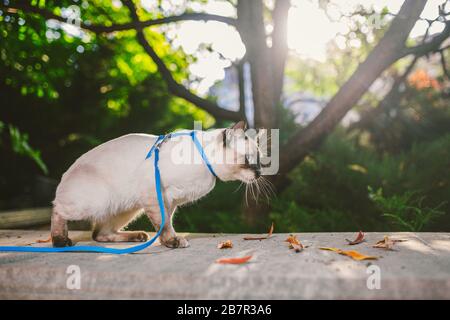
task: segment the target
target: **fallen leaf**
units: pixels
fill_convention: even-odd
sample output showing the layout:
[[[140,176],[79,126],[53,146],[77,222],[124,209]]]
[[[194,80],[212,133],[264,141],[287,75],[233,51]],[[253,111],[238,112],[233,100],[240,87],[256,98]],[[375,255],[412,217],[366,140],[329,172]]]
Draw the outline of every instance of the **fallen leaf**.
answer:
[[[263,237],[244,237],[244,240],[262,240],[270,238],[272,236],[274,228],[274,224],[272,221],[272,223],[267,236]]]
[[[337,248],[329,247],[320,247],[319,249],[323,250],[332,251],[340,253],[344,250],[342,250]]]
[[[36,240],[37,243],[47,243],[51,241],[51,236],[49,236],[49,238],[44,240],[40,239]]]
[[[220,242],[217,247],[218,249],[222,249],[231,248],[233,247],[232,241],[231,240],[227,240],[223,242]]]
[[[384,236],[384,239],[380,241],[379,241],[372,247],[376,248],[380,248],[388,250],[392,250],[392,246],[393,247],[395,243],[391,240],[390,240],[388,236]]]
[[[377,260],[378,258],[379,257],[373,256],[367,256],[358,252],[359,251],[352,250],[348,250],[350,251],[343,251],[342,254],[346,255],[356,260]]]
[[[388,250],[392,250],[393,246],[398,242],[403,242],[408,240],[404,239],[391,239],[387,236],[384,236],[384,239],[377,242],[373,247],[376,248],[380,248]]]
[[[308,246],[305,246],[298,240],[296,236],[291,234],[291,235],[284,241],[289,243],[289,248],[295,250],[295,252],[300,252],[305,248]]]
[[[301,252],[304,248],[304,247],[301,243],[299,244],[292,243],[291,242],[290,247],[296,251],[294,252]]]
[[[289,235],[287,239],[284,241],[289,243],[292,244],[300,244],[300,242],[297,238],[296,236],[291,234],[292,235]]]
[[[250,255],[246,256],[237,258],[224,258],[218,259],[214,262],[221,264],[243,264],[249,261],[252,257],[252,255]]]
[[[347,241],[349,245],[354,245],[359,244],[365,241],[364,239],[365,235],[362,231],[359,231],[358,235],[356,236],[355,240],[352,241],[348,239],[344,239]]]
[[[354,259],[355,260],[377,260],[378,258],[379,257],[371,256],[367,256],[362,254],[357,251],[353,250],[349,250],[347,251],[336,248],[326,247],[320,247],[319,249],[323,250],[327,250],[339,253],[339,254],[348,256]]]

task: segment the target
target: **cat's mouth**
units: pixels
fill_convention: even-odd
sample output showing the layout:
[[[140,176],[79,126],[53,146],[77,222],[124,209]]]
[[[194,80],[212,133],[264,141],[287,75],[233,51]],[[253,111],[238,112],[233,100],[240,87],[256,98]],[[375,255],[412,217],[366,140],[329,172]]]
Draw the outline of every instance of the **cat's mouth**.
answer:
[[[271,196],[275,195],[273,184],[263,176],[259,175],[257,178],[255,173],[253,173],[253,178],[247,181],[243,181],[245,184],[245,201],[248,206],[248,199],[249,195],[258,202],[260,196],[268,202]]]
[[[248,165],[244,165],[243,167],[242,165],[240,172],[240,176],[239,180],[243,181],[245,183],[249,183],[256,179],[258,179],[261,175],[261,173],[259,169],[249,167]]]

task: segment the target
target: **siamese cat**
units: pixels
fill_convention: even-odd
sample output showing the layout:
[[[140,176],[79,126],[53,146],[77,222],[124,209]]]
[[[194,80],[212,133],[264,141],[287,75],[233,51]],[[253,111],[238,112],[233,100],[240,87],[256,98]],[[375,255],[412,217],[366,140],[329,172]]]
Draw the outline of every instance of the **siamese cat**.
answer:
[[[149,240],[148,234],[142,231],[121,231],[125,226],[144,211],[156,229],[163,228],[160,237],[160,242],[170,248],[184,248],[190,246],[186,239],[177,235],[171,222],[177,207],[198,200],[210,192],[214,187],[216,178],[202,161],[195,163],[189,161],[180,163],[178,153],[198,153],[190,136],[182,136],[165,140],[161,145],[159,153],[159,165],[161,177],[161,186],[166,213],[165,225],[161,226],[161,217],[155,187],[155,172],[153,156],[146,160],[146,155],[157,139],[156,135],[138,134],[128,134],[100,145],[81,156],[64,174],[56,190],[51,221],[51,235],[53,246],[58,247],[71,246],[72,242],[68,236],[67,220],[91,220],[94,226],[93,239],[100,242],[141,242]],[[196,132],[197,136],[218,179],[224,181],[239,180],[245,183],[252,183],[260,178],[261,168],[257,161],[259,150],[255,139],[245,134],[245,124],[242,120],[230,128]]]

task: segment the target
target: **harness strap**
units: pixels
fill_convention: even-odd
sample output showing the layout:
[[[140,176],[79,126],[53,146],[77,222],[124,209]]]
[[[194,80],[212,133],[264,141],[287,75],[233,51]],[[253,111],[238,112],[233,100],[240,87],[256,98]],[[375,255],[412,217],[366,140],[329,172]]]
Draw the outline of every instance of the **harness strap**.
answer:
[[[161,221],[160,228],[152,239],[142,244],[122,249],[96,246],[84,246],[62,247],[42,247],[0,246],[0,252],[80,252],[100,253],[117,254],[121,254],[134,253],[142,250],[152,245],[160,235],[165,224],[165,207],[162,192],[160,170],[158,165],[159,159],[159,149],[164,140],[173,137],[185,135],[191,135],[193,143],[194,143],[201,155],[206,165],[212,174],[217,177],[213,169],[204,152],[204,150],[197,138],[195,130],[188,133],[182,132],[165,135],[160,135],[149,151],[145,159],[150,158],[154,152],[155,186],[161,217]]]
[[[196,135],[196,131],[191,131],[190,135],[191,135],[193,142],[200,154],[204,162],[211,173],[214,177],[218,178],[218,177],[213,169],[211,164],[208,159],[201,144],[198,139]]]

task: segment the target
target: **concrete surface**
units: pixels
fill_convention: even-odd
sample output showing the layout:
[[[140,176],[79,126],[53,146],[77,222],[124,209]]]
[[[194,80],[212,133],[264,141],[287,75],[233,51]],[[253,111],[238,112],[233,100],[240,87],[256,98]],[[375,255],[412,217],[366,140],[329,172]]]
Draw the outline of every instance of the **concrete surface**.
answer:
[[[349,247],[344,239],[354,237],[355,233],[297,233],[298,237],[308,248],[298,254],[289,249],[285,240],[288,234],[274,234],[270,239],[259,241],[243,241],[243,235],[199,234],[186,234],[192,246],[186,249],[168,249],[157,244],[139,253],[128,255],[117,255],[82,253],[0,253],[0,299],[233,299],[450,299],[450,233],[390,233],[391,238],[409,240],[395,245],[395,251],[371,248],[375,242],[382,239],[385,233],[370,233],[366,235],[367,242]],[[2,230],[0,234],[0,245],[26,245],[48,237],[48,231]],[[356,261],[337,253],[318,249],[323,246],[340,248],[346,250],[354,249],[364,254],[379,256],[377,261]],[[214,262],[217,258],[242,256],[250,253],[255,256],[249,263],[242,265],[221,265]],[[67,284],[70,275],[66,272],[71,264],[80,267],[80,289],[68,289]],[[369,289],[367,285],[368,276],[379,266],[380,289]],[[89,240],[90,234],[86,232],[71,232],[71,238],[81,244],[98,244]],[[218,250],[217,243],[231,238],[235,248]],[[129,244],[107,244],[111,247],[122,247]],[[49,244],[32,244],[46,246]]]

